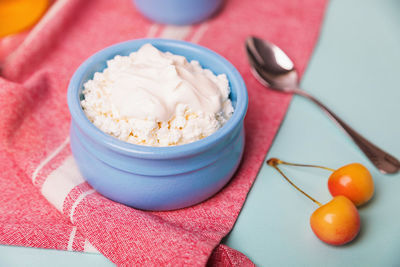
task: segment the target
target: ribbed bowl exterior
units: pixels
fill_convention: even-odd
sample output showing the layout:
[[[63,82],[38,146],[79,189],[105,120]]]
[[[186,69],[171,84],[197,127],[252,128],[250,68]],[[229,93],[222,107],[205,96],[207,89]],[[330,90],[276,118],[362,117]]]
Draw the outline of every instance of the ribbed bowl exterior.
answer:
[[[115,201],[137,208],[147,210],[171,210],[190,206],[200,202],[210,197],[220,190],[231,178],[239,165],[244,149],[244,134],[243,121],[247,108],[247,91],[242,78],[235,68],[221,56],[203,47],[186,42],[161,39],[139,39],[111,46],[95,54],[84,62],[75,73],[70,82],[68,90],[68,103],[72,118],[70,132],[72,153],[83,176],[91,186],[104,196]],[[198,60],[203,67],[211,69],[216,74],[225,73],[230,81],[231,93],[230,97],[235,109],[234,113],[225,125],[215,133],[201,140],[188,144],[170,147],[155,147],[141,146],[127,143],[104,133],[93,125],[86,117],[81,107],[80,102],[82,95],[83,84],[93,77],[94,72],[101,71],[106,67],[105,62],[117,55],[127,55],[141,47],[144,43],[151,43],[160,50],[185,56],[189,60]]]

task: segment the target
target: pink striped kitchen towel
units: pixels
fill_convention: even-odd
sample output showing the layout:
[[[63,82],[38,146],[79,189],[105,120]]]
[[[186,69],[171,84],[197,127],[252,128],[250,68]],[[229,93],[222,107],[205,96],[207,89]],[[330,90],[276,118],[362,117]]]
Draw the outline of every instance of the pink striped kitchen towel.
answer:
[[[143,18],[135,9],[131,1],[87,0],[57,0],[42,20],[29,33],[21,45],[2,62],[0,81],[0,205],[0,244],[37,247],[76,251],[99,252],[118,265],[125,266],[145,265],[162,266],[203,266],[207,264],[219,266],[237,266],[252,265],[251,261],[239,252],[220,244],[221,239],[231,230],[286,111],[291,97],[267,90],[254,79],[250,73],[243,44],[246,37],[251,34],[268,39],[282,47],[293,59],[302,74],[317,39],[327,0],[292,0],[288,1],[272,0],[227,0],[222,11],[207,22],[198,25],[177,27],[157,25]],[[106,199],[93,190],[82,178],[75,165],[69,146],[69,132],[70,118],[66,102],[66,93],[69,79],[83,60],[102,48],[118,42],[141,37],[156,37],[182,39],[197,43],[215,50],[234,64],[245,79],[249,94],[249,109],[245,121],[246,135],[246,147],[242,165],[230,183],[214,197],[193,207],[169,212],[149,212],[133,209]]]

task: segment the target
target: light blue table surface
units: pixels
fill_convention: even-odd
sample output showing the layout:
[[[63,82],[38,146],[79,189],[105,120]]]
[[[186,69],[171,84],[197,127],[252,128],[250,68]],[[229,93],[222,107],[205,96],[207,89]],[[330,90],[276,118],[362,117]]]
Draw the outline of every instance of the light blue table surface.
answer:
[[[351,162],[360,162],[369,168],[375,180],[376,190],[374,199],[360,210],[362,229],[357,239],[347,246],[333,247],[320,242],[311,231],[308,218],[317,206],[292,188],[270,167],[264,165],[260,172],[234,228],[223,242],[244,253],[259,266],[400,266],[400,175],[384,175],[379,173],[347,136],[312,103],[299,97],[294,97],[282,126],[267,156],[280,158],[289,161],[320,164],[336,168]],[[326,15],[320,39],[302,82],[302,87],[319,98],[341,117],[366,137],[395,156],[400,158],[400,0],[331,0]],[[114,266],[103,255],[6,246],[0,246],[0,266]],[[331,197],[327,188],[328,171],[285,167],[286,172],[296,183],[321,202],[328,202]]]

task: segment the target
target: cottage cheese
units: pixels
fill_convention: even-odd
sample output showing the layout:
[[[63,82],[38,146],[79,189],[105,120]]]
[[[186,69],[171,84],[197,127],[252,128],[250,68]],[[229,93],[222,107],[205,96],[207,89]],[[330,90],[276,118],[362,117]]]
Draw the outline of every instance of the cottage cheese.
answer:
[[[233,108],[229,97],[230,89],[226,74],[214,75],[209,69],[203,69],[196,60],[189,62],[182,56],[161,52],[150,44],[146,44],[128,56],[117,56],[111,60],[107,61],[107,68],[102,72],[95,73],[93,79],[85,83],[83,92],[84,98],[81,102],[82,108],[91,122],[101,130],[124,141],[136,144],[152,146],[170,146],[190,143],[210,135],[219,129],[232,116]]]

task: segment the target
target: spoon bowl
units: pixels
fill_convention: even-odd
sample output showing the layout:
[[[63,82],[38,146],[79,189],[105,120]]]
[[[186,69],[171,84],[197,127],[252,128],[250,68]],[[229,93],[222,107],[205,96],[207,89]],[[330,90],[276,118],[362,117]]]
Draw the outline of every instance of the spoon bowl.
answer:
[[[246,41],[246,50],[251,66],[251,71],[259,82],[273,89],[276,89],[282,91],[290,91],[298,88],[298,75],[293,62],[291,60],[279,47],[267,41],[254,37],[248,37]]]

